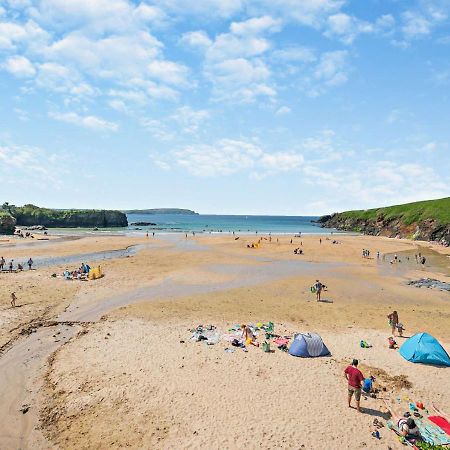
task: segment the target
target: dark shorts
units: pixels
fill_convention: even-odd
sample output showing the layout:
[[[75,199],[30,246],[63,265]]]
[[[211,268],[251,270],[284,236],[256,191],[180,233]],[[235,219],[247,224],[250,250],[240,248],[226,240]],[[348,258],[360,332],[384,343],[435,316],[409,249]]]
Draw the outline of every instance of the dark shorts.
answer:
[[[361,388],[356,388],[352,386],[349,385],[348,388],[348,392],[349,396],[353,396],[354,393],[356,401],[360,401],[361,395]]]

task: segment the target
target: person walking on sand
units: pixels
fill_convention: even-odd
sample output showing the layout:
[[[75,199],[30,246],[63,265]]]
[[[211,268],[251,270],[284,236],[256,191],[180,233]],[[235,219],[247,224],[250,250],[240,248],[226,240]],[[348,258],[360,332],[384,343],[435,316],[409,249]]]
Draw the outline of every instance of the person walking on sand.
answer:
[[[389,325],[391,326],[392,334],[394,336],[395,336],[395,332],[399,323],[399,319],[397,311],[392,311],[394,312],[390,313],[387,317],[389,321]]]
[[[12,291],[11,296],[11,305],[12,307],[16,307],[16,303],[17,297],[14,291],[13,293]]]
[[[29,268],[30,271],[32,268],[32,266],[34,263],[31,257],[30,257],[27,263]]]
[[[316,299],[319,303],[321,300],[321,293],[325,286],[318,280],[316,280],[316,282],[313,287],[315,291],[316,295]]]
[[[361,390],[361,384],[365,378],[362,373],[357,367],[358,365],[358,360],[353,358],[352,364],[346,368],[344,372],[344,376],[348,382],[348,407],[351,408],[351,402],[353,395],[355,395],[356,407],[357,411],[361,412],[360,406]]]

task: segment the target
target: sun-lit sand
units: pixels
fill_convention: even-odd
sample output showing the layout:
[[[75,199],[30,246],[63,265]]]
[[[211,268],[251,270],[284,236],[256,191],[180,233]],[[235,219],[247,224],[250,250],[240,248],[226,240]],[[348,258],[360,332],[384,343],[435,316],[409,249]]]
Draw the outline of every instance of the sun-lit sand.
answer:
[[[92,282],[68,281],[50,275],[63,272],[65,265],[43,267],[15,274],[0,274],[1,346],[0,371],[7,355],[20,362],[20,354],[14,355],[15,346],[28,342],[24,330],[56,320],[80,323],[77,336],[63,336],[69,327],[46,337],[53,344],[31,375],[25,371],[25,380],[7,395],[11,403],[1,408],[0,419],[4,427],[16,423],[18,430],[1,430],[0,435],[8,445],[18,438],[24,448],[255,448],[401,448],[393,433],[382,428],[380,442],[371,437],[373,419],[387,417],[383,399],[362,399],[362,415],[346,406],[346,384],[342,369],[355,357],[360,359],[364,375],[386,371],[377,383],[386,388],[381,397],[409,399],[450,409],[450,369],[411,364],[387,346],[388,328],[386,315],[396,308],[408,336],[422,330],[431,333],[450,350],[450,293],[408,286],[405,282],[425,276],[450,281],[444,255],[440,267],[420,267],[412,260],[389,265],[390,256],[377,260],[376,253],[391,254],[424,249],[411,241],[361,236],[331,236],[294,238],[283,236],[263,239],[261,249],[246,248],[262,236],[241,236],[238,241],[229,235],[188,237],[179,236],[142,237],[92,236],[73,241],[57,241],[26,247],[0,241],[0,253],[5,259],[82,254],[140,246],[134,255],[100,261],[106,277]],[[209,346],[191,341],[189,330],[200,324],[214,324],[224,332],[235,323],[253,323],[274,321],[277,334],[290,334],[300,331],[316,331],[322,336],[333,356],[313,359],[295,358],[277,349],[271,354],[252,346],[246,354],[240,349],[227,353],[228,341]],[[309,288],[317,277],[328,286],[323,302],[317,303]],[[30,413],[24,414],[14,409],[17,403],[31,403]],[[17,292],[19,308],[9,307],[10,292]],[[360,257],[363,247],[372,251],[370,260]],[[362,338],[374,346],[364,350],[358,345]],[[0,378],[0,392],[6,392],[5,380]],[[292,254],[297,246],[303,249],[305,255]],[[21,422],[30,414],[26,428]]]

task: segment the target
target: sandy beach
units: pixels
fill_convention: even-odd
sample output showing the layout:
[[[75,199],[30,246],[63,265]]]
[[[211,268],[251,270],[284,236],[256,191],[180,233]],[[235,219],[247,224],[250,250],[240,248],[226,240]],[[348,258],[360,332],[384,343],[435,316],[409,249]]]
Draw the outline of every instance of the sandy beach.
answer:
[[[396,308],[407,337],[423,330],[433,335],[450,352],[450,293],[406,285],[408,281],[427,277],[450,282],[448,249],[405,240],[363,236],[271,236],[260,236],[202,235],[195,237],[176,234],[156,236],[88,236],[73,240],[39,241],[26,246],[0,241],[0,253],[8,261],[35,258],[35,270],[0,274],[0,375],[0,393],[4,399],[0,412],[0,448],[34,448],[290,448],[321,449],[403,448],[393,433],[382,427],[380,441],[371,436],[374,417],[386,423],[388,416],[385,402],[415,400],[450,411],[450,369],[414,364],[403,359],[397,351],[388,349],[387,338],[391,335],[386,316]],[[249,346],[247,353],[238,348],[226,352],[231,343],[221,339],[215,346],[190,340],[192,328],[213,323],[224,334],[237,323],[274,322],[276,334],[285,335],[309,331],[320,333],[332,356],[307,359],[293,357],[271,345],[275,352],[264,353],[261,348]],[[376,374],[382,397],[362,399],[362,414],[346,406],[347,386],[342,372],[354,357],[359,359],[364,375]],[[93,266],[100,264],[105,276],[95,281],[67,281],[59,276],[66,267],[77,268],[84,261]],[[309,288],[318,277],[328,287],[323,302],[318,303]],[[428,254],[427,262],[423,268],[414,261],[414,252]],[[10,308],[10,292],[16,292],[19,308]],[[370,258],[361,258],[362,248],[371,250]],[[401,263],[389,264],[394,254],[400,255]],[[373,345],[370,349],[360,348],[361,339]],[[261,248],[246,247],[261,238]],[[302,248],[304,255],[293,254],[294,248]],[[400,346],[405,338],[396,338]]]

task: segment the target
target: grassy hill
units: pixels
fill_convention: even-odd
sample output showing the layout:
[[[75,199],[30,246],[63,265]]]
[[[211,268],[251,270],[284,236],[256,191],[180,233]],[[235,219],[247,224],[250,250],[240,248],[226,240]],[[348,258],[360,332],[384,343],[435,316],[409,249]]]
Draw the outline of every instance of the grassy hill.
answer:
[[[363,210],[348,211],[321,217],[318,222],[324,227],[330,227],[348,231],[357,231],[367,234],[394,237],[404,237],[414,239],[437,241],[445,245],[450,245],[450,197],[440,199],[415,202],[406,204]]]
[[[380,218],[389,219],[401,219],[405,225],[408,225],[431,219],[435,220],[444,225],[450,223],[450,197],[441,199],[422,201],[386,207],[364,210],[357,210],[340,213],[342,217],[376,220]]]

